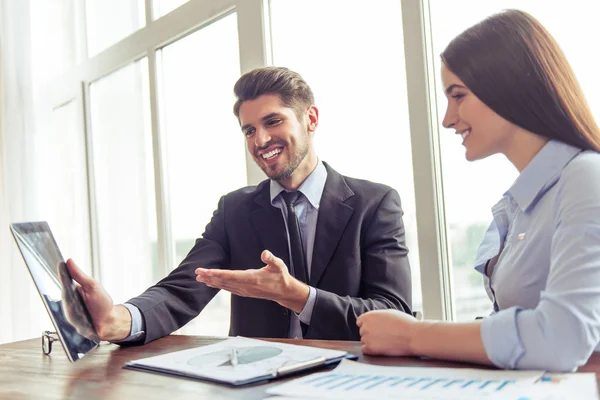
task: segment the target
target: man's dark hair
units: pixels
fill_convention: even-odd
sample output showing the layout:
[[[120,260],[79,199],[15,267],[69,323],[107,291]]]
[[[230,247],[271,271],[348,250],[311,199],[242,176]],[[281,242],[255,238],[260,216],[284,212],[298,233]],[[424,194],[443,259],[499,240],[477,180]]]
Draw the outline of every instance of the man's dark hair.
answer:
[[[234,93],[237,99],[233,110],[236,117],[239,118],[239,112],[241,104],[246,101],[255,99],[263,95],[271,94],[279,97],[283,106],[293,109],[297,117],[300,118],[307,108],[314,104],[314,96],[311,89],[304,79],[299,74],[284,67],[265,67],[255,69],[241,76],[234,86]]]

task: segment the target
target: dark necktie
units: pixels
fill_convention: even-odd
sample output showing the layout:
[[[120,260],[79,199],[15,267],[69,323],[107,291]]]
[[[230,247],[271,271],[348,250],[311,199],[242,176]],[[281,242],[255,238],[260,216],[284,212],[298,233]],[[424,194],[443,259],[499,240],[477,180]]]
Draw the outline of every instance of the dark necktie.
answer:
[[[288,232],[290,241],[290,246],[293,268],[292,273],[297,279],[308,284],[308,277],[306,260],[300,227],[294,204],[298,199],[301,193],[297,192],[283,192],[282,196],[286,205],[287,211]]]

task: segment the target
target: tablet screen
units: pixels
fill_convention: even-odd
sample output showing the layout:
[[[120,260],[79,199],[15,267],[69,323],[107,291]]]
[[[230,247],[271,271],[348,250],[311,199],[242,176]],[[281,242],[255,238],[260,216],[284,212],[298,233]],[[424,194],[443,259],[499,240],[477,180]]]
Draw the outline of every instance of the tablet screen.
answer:
[[[48,225],[46,222],[11,224],[11,230],[37,289],[53,323],[67,355],[72,362],[81,358],[98,344],[98,337],[84,303],[75,286]]]

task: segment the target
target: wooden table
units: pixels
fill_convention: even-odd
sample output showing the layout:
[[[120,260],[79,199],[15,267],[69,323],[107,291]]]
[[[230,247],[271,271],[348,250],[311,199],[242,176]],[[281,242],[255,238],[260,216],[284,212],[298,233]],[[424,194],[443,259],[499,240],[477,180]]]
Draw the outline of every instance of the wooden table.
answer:
[[[42,352],[40,338],[0,345],[0,399],[136,399],[194,399],[263,399],[267,388],[283,381],[240,388],[231,388],[226,386],[188,379],[123,369],[122,367],[127,361],[205,345],[217,342],[224,338],[214,338],[172,335],[155,341],[145,346],[121,348],[112,344],[104,344],[76,363],[70,363],[57,342],[50,356],[44,356]],[[359,342],[300,340],[274,340],[274,341],[343,350],[359,355],[362,363],[381,365],[423,367],[480,367],[469,364],[438,361],[407,357],[373,357],[361,355]],[[595,354],[580,371],[596,373],[597,378],[600,377],[600,354]]]

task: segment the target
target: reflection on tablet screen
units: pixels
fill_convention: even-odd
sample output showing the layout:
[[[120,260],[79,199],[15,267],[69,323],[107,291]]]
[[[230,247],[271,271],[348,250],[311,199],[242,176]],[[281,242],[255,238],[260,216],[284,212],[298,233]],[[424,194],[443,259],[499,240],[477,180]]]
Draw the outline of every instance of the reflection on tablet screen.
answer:
[[[72,362],[84,356],[90,350],[97,346],[99,340],[88,312],[82,299],[76,288],[48,225],[45,221],[28,223],[12,224],[11,230],[27,266],[32,278],[53,323],[67,355]]]

